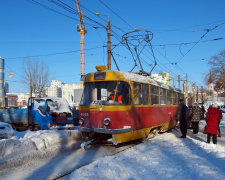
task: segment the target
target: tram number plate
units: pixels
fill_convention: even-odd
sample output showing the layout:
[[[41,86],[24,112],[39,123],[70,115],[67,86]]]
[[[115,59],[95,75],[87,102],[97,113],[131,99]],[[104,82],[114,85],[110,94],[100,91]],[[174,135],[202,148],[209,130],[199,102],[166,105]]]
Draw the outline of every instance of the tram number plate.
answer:
[[[88,117],[90,115],[87,113],[81,113],[81,116]]]

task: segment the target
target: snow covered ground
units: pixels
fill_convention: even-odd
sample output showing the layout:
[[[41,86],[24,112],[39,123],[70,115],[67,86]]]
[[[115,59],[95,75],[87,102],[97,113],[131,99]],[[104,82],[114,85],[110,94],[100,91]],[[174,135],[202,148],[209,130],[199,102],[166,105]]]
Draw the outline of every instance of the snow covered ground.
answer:
[[[27,131],[19,132],[15,131],[14,136],[9,139],[4,139],[0,140],[0,171],[17,165],[23,163],[27,163],[36,159],[45,158],[45,156],[55,156],[61,152],[58,151],[66,151],[67,147],[68,147],[73,143],[80,140],[80,134],[78,130],[49,130],[31,131]]]
[[[70,180],[76,180],[97,179],[95,180],[114,179],[138,180],[147,179],[156,180],[160,179],[171,180],[177,179],[182,180],[192,179],[207,180],[217,179],[220,180],[225,178],[225,114],[223,114],[223,119],[220,125],[222,137],[218,139],[218,144],[216,145],[206,143],[206,134],[201,133],[206,121],[200,121],[200,132],[196,135],[192,134],[192,130],[188,130],[188,135],[186,139],[180,138],[180,133],[179,129],[173,131],[168,133],[162,134],[151,140],[131,148],[115,155],[101,158],[88,165],[75,170],[69,177]]]
[[[218,138],[218,144],[216,145],[206,143],[206,134],[201,133],[206,121],[200,121],[200,132],[196,135],[192,134],[192,130],[188,130],[188,135],[186,139],[179,138],[181,134],[179,129],[176,129],[171,132],[165,133],[155,137],[155,138],[124,151],[113,156],[106,156],[98,159],[92,163],[75,170],[68,178],[72,180],[81,179],[127,179],[131,180],[136,179],[186,179],[207,179],[224,179],[225,175],[225,114],[223,114],[223,119],[220,125],[222,134],[222,138]],[[11,158],[29,155],[31,161],[33,153],[36,157],[37,152],[41,152],[59,147],[65,144],[79,140],[79,131],[49,130],[47,131],[41,131],[33,132],[29,131],[21,132],[15,132],[15,136],[7,140],[0,140],[0,172],[4,165],[3,160],[6,161]]]

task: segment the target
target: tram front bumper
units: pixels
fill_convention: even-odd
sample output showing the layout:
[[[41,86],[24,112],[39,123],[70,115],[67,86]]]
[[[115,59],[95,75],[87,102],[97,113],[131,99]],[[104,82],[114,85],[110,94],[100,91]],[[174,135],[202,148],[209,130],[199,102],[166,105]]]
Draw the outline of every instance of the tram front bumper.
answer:
[[[80,127],[80,131],[83,132],[92,132],[106,134],[117,134],[129,132],[131,131],[131,127],[129,126],[125,126],[121,129],[114,129],[98,128],[94,128]]]

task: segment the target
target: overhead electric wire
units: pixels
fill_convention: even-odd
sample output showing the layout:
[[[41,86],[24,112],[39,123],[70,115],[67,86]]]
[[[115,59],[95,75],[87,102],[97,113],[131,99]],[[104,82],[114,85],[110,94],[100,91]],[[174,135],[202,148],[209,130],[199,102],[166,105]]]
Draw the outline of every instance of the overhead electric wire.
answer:
[[[184,77],[186,75],[186,71],[185,73],[184,70],[177,64],[173,64],[177,66],[174,66],[178,69],[176,70],[180,69],[179,70],[183,75]],[[157,52],[168,61],[171,62],[171,61],[160,53],[161,52],[156,49]],[[193,77],[192,79],[190,75],[189,77],[189,81],[187,82],[191,83],[195,82],[193,80]],[[203,84],[201,83],[197,82],[199,83],[197,84]],[[165,65],[162,66],[167,67]],[[178,76],[178,74],[175,75]],[[173,63],[168,63],[171,64]]]
[[[78,12],[77,14],[76,10],[64,3],[63,4],[67,6],[60,5],[62,4],[57,3],[58,5],[66,10],[69,9],[67,10],[71,13],[73,13],[78,15]],[[106,28],[105,25],[102,24],[98,22],[87,16],[83,14],[84,19],[88,20],[95,23],[96,24],[104,28]],[[116,34],[113,30],[112,32]],[[55,1],[51,0],[49,1],[53,1],[53,2]],[[58,0],[58,1],[62,2],[59,0]],[[84,7],[83,5],[82,7]]]
[[[74,20],[78,21],[80,20],[73,17],[67,15],[58,11],[43,4],[34,0],[27,0],[30,1],[37,5],[47,9],[56,13],[62,15],[66,17]]]
[[[133,27],[122,18],[116,13],[108,6],[104,3],[103,4],[102,0],[97,0],[107,8],[115,15],[120,19],[131,28],[134,29]]]
[[[178,63],[193,49],[207,34],[211,31],[212,31],[220,26],[223,26],[221,25],[225,24],[225,22],[224,22],[220,24],[215,26],[216,27],[214,27],[210,29],[206,29],[206,33],[202,35],[200,39],[185,53],[177,62]]]
[[[216,24],[220,22],[224,22],[225,20],[219,20],[221,21],[217,21],[205,24],[198,25],[185,27],[181,28],[174,29],[162,30],[158,29],[158,31],[164,32],[168,32],[181,31],[183,29],[186,30],[187,33],[188,32],[196,32],[200,30],[196,30],[188,31],[186,29],[187,29],[203,26],[207,26],[212,24]],[[182,32],[184,32],[183,30]]]
[[[166,69],[164,70],[168,71],[176,76],[178,75],[173,72],[171,72],[171,71],[167,66],[163,65],[163,64],[158,58],[157,60],[158,64],[157,62],[158,68],[159,68],[163,71],[162,72],[164,71],[161,69]],[[144,52],[143,54],[145,57],[149,58]],[[152,65],[154,63],[153,60],[149,59],[153,62]],[[149,66],[149,63],[145,61],[145,64],[146,62]],[[142,59],[144,62],[143,58]],[[157,67],[156,66],[156,68],[157,68]]]
[[[56,3],[54,4],[62,8],[70,13],[77,14],[77,13],[74,8],[73,8],[60,0],[57,1],[53,0],[48,0],[51,2]],[[182,55],[182,57],[176,62],[178,63],[202,40],[208,33],[209,32],[213,30],[223,24],[225,23],[223,23],[211,29],[207,29],[208,31],[196,42],[191,42],[187,44],[195,43],[186,53]],[[57,13],[65,16],[75,20],[79,21],[79,20],[72,17],[64,14],[46,6],[34,0],[31,0],[34,2],[39,5]],[[98,1],[105,6],[107,8],[114,14],[119,18],[126,24],[131,28],[134,29],[133,27],[122,18],[116,13],[108,6],[102,1],[100,0]],[[93,22],[101,27],[105,28],[105,26],[98,22],[94,20],[87,16],[85,16],[83,17],[89,21]],[[122,41],[118,40],[118,35],[114,30],[114,33],[112,29],[113,34],[112,35],[120,42]],[[83,6],[82,7],[93,14],[93,12],[92,12]],[[180,43],[180,45],[185,45],[188,43]],[[115,28],[121,30],[122,32],[122,29],[115,26]],[[38,57],[36,56],[26,56],[29,57]],[[169,44],[172,45],[179,45],[177,44]],[[219,39],[215,39],[211,41],[218,40]],[[158,45],[154,45],[152,46],[156,46]],[[163,45],[159,45],[157,46],[161,46]],[[93,27],[92,24],[91,26]],[[206,42],[208,41],[203,41]],[[156,59],[155,56],[154,58]]]
[[[216,38],[209,40],[202,41],[198,42],[199,41],[189,42],[176,43],[166,44],[157,44],[151,46],[170,46],[185,45],[197,43],[202,43],[214,41],[221,40],[225,39],[223,37],[221,38]]]
[[[73,8],[67,4],[63,2],[60,0],[58,0],[58,2],[54,0],[47,0],[50,2],[60,7],[61,8],[62,8],[68,12],[73,14],[78,15],[78,12]],[[74,18],[73,18],[58,11],[40,3],[34,0],[30,0],[33,2],[38,5],[54,12],[65,16],[75,20],[79,21],[78,19]],[[85,15],[82,16],[85,18],[85,19],[90,21],[106,29],[106,27],[102,24],[96,21]],[[120,43],[120,39],[115,31],[111,30],[111,34],[113,38],[114,36]],[[88,24],[88,25],[93,27],[93,25]],[[87,24],[86,22],[85,24]]]
[[[9,80],[5,80],[5,82],[11,82],[23,84],[29,84],[29,83],[21,81],[17,81]]]
[[[27,0],[30,1],[37,5],[47,9],[56,13],[62,15],[66,17],[77,21],[80,22],[79,19],[78,19],[74,17],[72,17],[56,10],[39,2],[38,2],[35,0]],[[69,12],[73,14],[76,14],[77,16],[77,12],[74,10],[75,11],[68,10],[70,9],[66,10],[68,8],[64,7],[63,7],[59,5],[58,6]],[[85,24],[91,26],[91,27],[95,26],[93,24],[85,23]],[[54,2],[56,1],[51,1],[54,3],[55,3],[56,6],[58,4]],[[104,27],[104,25],[100,25],[103,27]]]
[[[97,16],[96,15],[96,13],[90,10],[81,4],[80,5],[81,7],[93,15]],[[124,33],[126,32],[124,31],[120,28],[116,26],[113,24],[111,24],[111,26],[123,32]],[[107,22],[105,19],[100,16],[97,17],[99,18],[105,22]]]
[[[3,59],[18,59],[31,57],[35,57],[48,56],[52,56],[56,55],[65,54],[71,53],[80,52],[80,50],[76,50],[72,51],[63,52],[55,53],[43,54],[35,55],[27,56],[15,57],[11,57],[7,58],[7,57]],[[100,47],[90,48],[85,49],[87,52],[87,50],[91,50],[101,48],[105,46],[98,46]]]

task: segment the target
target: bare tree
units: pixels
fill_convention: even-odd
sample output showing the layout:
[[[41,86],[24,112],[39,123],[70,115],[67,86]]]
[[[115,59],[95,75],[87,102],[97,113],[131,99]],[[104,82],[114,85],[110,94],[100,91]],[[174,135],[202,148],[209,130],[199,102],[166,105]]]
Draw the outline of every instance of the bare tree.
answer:
[[[46,86],[48,82],[49,78],[49,70],[47,65],[42,62],[40,62],[37,60],[32,60],[29,58],[24,61],[24,66],[25,78],[26,82],[29,82],[29,86],[30,90],[31,93],[35,93],[40,92],[40,94],[43,94],[44,89]]]
[[[208,64],[212,67],[210,68],[210,72],[207,76],[207,82],[208,84],[211,80],[213,82],[215,86],[215,90],[218,92],[224,92],[225,90],[225,57],[225,50],[222,51],[216,55],[211,57],[211,58],[208,62]]]

